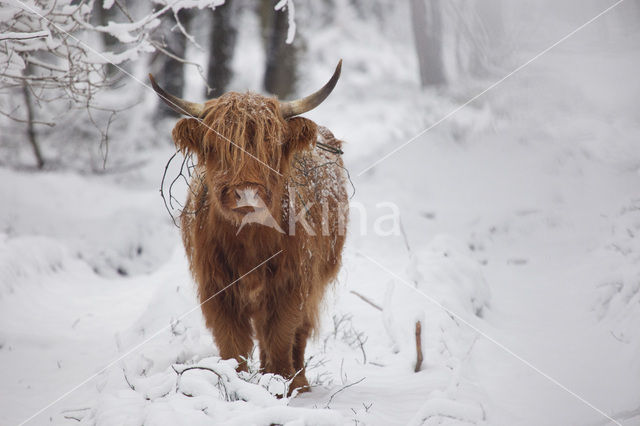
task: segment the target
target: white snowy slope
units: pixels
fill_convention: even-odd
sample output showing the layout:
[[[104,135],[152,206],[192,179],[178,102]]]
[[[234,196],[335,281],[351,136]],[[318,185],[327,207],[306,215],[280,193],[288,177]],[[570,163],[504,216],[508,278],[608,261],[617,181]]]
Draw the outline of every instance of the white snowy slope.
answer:
[[[470,356],[473,368],[468,378],[480,386],[488,402],[487,423],[500,425],[613,424],[608,415],[625,424],[639,424],[640,376],[638,322],[638,249],[639,127],[636,105],[639,88],[627,84],[638,71],[637,56],[603,51],[574,52],[566,50],[545,57],[491,95],[494,130],[454,144],[444,132],[434,132],[391,157],[372,172],[359,196],[367,198],[383,193],[408,213],[405,224],[416,244],[428,244],[435,234],[448,233],[471,249],[491,290],[491,301],[483,322],[475,323],[483,332]],[[394,254],[403,249],[400,244],[377,258],[393,270]]]
[[[34,173],[0,168],[0,424],[113,425],[271,425],[599,425],[614,424],[606,415],[627,426],[640,424],[640,136],[637,43],[614,50],[590,48],[579,38],[546,56],[359,177],[359,172],[459,105],[448,97],[416,90],[403,69],[396,84],[380,84],[393,60],[367,73],[357,66],[350,70],[345,51],[344,81],[331,99],[331,108],[319,109],[308,115],[347,140],[345,159],[355,185],[350,232],[340,278],[326,298],[321,331],[306,353],[312,392],[287,399],[275,398],[287,385],[280,377],[258,374],[254,355],[251,373],[236,375],[233,362],[221,360],[200,313],[179,236],[157,192],[169,149],[146,152],[140,169],[116,175],[90,176],[60,172]],[[422,367],[416,373],[416,321],[421,321]],[[393,205],[398,207],[406,239],[392,225]],[[492,82],[461,89],[466,100]],[[312,81],[322,81],[330,64],[313,72]],[[358,63],[364,63],[367,52],[352,52]],[[523,62],[537,52],[522,53]]]

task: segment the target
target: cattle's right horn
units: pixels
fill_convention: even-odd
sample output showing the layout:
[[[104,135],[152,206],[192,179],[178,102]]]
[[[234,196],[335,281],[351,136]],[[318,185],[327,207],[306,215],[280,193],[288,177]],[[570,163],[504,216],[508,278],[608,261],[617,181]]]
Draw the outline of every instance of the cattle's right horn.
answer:
[[[187,101],[170,94],[160,87],[156,82],[152,74],[149,74],[149,79],[154,90],[163,101],[167,105],[176,112],[182,115],[187,115],[198,119],[202,114],[204,110],[204,104],[196,103]]]
[[[327,98],[334,88],[340,76],[341,71],[342,59],[341,59],[338,64],[331,79],[320,89],[314,93],[301,99],[287,102],[280,102],[280,107],[283,118],[288,118],[305,113],[313,109],[322,103]]]

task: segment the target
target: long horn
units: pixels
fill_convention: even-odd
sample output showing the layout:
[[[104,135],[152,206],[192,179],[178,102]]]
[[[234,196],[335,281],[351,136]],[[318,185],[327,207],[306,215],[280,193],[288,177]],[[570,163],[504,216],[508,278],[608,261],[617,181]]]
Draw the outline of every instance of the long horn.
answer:
[[[202,114],[204,110],[204,104],[196,103],[187,101],[170,94],[160,87],[156,82],[152,74],[149,74],[149,79],[154,90],[163,101],[167,105],[177,113],[183,115],[187,115],[198,119]]]
[[[308,112],[318,106],[327,98],[334,88],[340,76],[341,70],[342,58],[338,63],[331,79],[320,89],[314,93],[301,99],[285,102],[280,102],[280,108],[282,115],[285,119]]]

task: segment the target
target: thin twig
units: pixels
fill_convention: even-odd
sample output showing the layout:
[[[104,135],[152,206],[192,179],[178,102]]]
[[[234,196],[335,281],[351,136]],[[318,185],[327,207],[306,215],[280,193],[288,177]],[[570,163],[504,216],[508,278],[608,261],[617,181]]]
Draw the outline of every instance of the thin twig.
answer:
[[[364,377],[357,381],[344,386],[331,395],[325,407],[326,408],[330,408],[330,404],[335,396],[339,393],[350,387],[358,384],[365,380],[366,377]]]
[[[52,122],[49,122],[34,120],[29,121],[29,120],[19,118],[14,116],[10,113],[7,113],[0,110],[0,115],[2,115],[16,122],[23,123],[27,123],[32,122],[30,123],[44,125],[51,127],[54,127],[56,124]]]
[[[179,151],[176,151],[169,159],[166,163],[161,182],[160,191],[161,196],[163,200],[165,206],[175,226],[179,228],[179,226],[176,221],[175,217],[173,215],[166,198],[164,191],[164,184],[168,169],[170,165],[173,160],[177,155]]]

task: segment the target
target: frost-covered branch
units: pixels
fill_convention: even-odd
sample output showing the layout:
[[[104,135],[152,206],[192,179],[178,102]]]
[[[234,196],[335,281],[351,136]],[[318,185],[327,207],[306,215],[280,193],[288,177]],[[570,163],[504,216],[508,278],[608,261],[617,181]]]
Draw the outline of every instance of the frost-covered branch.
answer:
[[[141,53],[155,50],[149,40],[149,32],[159,24],[158,17],[172,8],[168,5],[137,21],[121,23],[111,22],[103,26],[95,26],[90,23],[95,0],[57,0],[44,2],[24,1],[2,3],[0,16],[0,89],[26,84],[31,87],[64,90],[72,101],[82,103],[102,87],[109,84],[104,71],[104,65],[109,63],[117,65],[127,60],[136,59]],[[89,42],[92,33],[105,33],[118,39],[122,43],[118,46],[119,52],[106,50]]]
[[[35,141],[37,130],[32,126],[42,124],[52,125],[56,120],[38,120],[39,116],[58,115],[76,108],[86,108],[89,122],[99,130],[104,163],[108,149],[108,130],[119,107],[108,108],[111,114],[104,120],[92,115],[92,109],[101,109],[96,100],[98,92],[113,85],[116,80],[113,70],[138,59],[144,54],[156,51],[166,55],[172,55],[161,42],[152,37],[163,16],[176,17],[181,9],[213,7],[223,4],[224,0],[195,1],[191,0],[159,0],[145,7],[137,7],[134,12],[127,9],[127,2],[116,0],[22,0],[10,1],[0,0],[0,94],[5,97],[0,104],[0,114],[17,122],[27,123],[29,140]],[[178,20],[177,26],[187,39],[193,40]],[[14,101],[25,92],[30,104]],[[38,149],[34,149],[39,167],[44,163]],[[106,14],[112,7],[120,12]],[[56,105],[49,105],[56,100]]]

